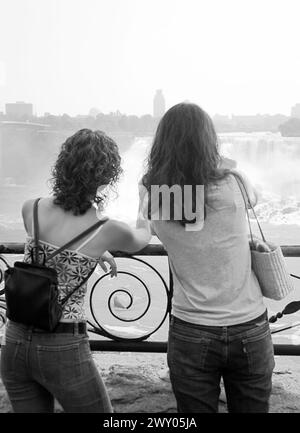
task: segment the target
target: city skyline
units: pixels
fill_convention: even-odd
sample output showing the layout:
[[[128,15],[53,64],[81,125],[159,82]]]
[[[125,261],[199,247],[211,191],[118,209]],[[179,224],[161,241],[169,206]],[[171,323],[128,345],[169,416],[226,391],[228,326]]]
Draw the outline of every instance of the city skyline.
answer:
[[[33,106],[33,117],[41,117],[49,115],[61,116],[65,114],[69,115],[73,117],[84,115],[85,116],[91,115],[90,112],[95,110],[102,114],[121,113],[119,114],[128,116],[135,115],[140,117],[145,115],[149,115],[153,116],[153,97],[149,104],[149,108],[148,112],[140,112],[139,114],[132,112],[130,113],[126,112],[122,112],[116,107],[109,111],[104,112],[100,108],[96,103],[89,108],[85,113],[81,111],[77,113],[70,114],[66,112],[61,111],[53,112],[47,111],[38,113],[35,108],[35,105],[30,101],[24,101],[19,98],[14,101],[6,101],[0,100],[0,114],[8,114],[5,109],[6,105],[11,105],[20,103],[23,104],[29,104]],[[233,112],[229,113],[224,113],[216,111],[209,114],[213,117],[218,115],[230,118],[234,116],[270,116],[283,115],[289,117],[293,117],[292,114],[296,106],[299,113],[299,109],[300,103],[294,101],[287,111],[286,113],[280,112],[275,112],[271,113],[265,112],[261,112],[258,108],[252,112],[243,112],[238,114]],[[184,99],[176,103],[185,102],[197,102]],[[166,103],[165,111],[172,107]],[[300,117],[298,113],[296,117]]]
[[[1,11],[0,22],[0,39],[2,43],[0,58],[0,111],[4,111],[4,102],[24,101],[33,103],[37,115],[46,113],[74,115],[88,113],[91,107],[98,107],[101,112],[108,113],[118,110],[122,113],[140,115],[152,113],[152,98],[156,89],[163,89],[168,108],[177,103],[186,100],[197,103],[210,114],[247,115],[262,113],[289,115],[291,107],[300,100],[300,59],[298,52],[300,4],[298,0],[243,0],[209,0],[190,0],[186,2],[179,0],[150,1],[139,0],[0,0]]]
[[[8,116],[13,115],[7,110],[6,106],[12,107],[20,104],[26,106],[31,106],[32,114],[28,117],[44,117],[50,115],[58,116],[67,115],[71,117],[89,116],[94,117],[98,114],[102,114],[106,115],[113,114],[117,115],[134,116],[143,117],[141,116],[149,115],[153,117],[158,117],[154,115],[154,107],[153,105],[157,92],[152,99],[152,107],[150,112],[140,114],[132,113],[121,112],[117,109],[111,111],[106,113],[100,110],[98,106],[93,106],[85,113],[75,113],[73,116],[66,112],[62,113],[52,113],[48,111],[40,114],[36,114],[33,103],[29,101],[21,101],[21,100],[6,102],[3,103],[4,107],[3,111],[0,110],[0,114]],[[275,114],[258,112],[252,113],[244,113],[238,114],[234,113],[226,114],[215,112],[211,117],[221,117],[231,119],[235,117],[240,117],[273,116],[280,115],[288,117],[295,117],[300,118],[300,103],[295,102],[290,108],[289,114],[279,113],[273,113]],[[164,112],[171,107],[163,108]],[[183,102],[188,102],[190,101],[184,100]],[[165,103],[165,97],[164,100]],[[0,103],[1,106],[1,100]]]

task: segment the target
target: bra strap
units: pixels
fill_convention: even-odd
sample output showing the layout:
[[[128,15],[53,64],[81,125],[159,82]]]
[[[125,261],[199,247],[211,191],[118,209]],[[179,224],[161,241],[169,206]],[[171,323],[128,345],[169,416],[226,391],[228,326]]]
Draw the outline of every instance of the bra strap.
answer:
[[[62,246],[53,253],[48,256],[47,259],[47,260],[51,259],[57,255],[65,249],[69,248],[73,243],[75,243],[90,233],[95,230],[100,226],[104,224],[108,219],[107,217],[106,219],[99,221],[78,235]]]
[[[98,234],[101,229],[103,225],[102,225],[98,227],[85,241],[81,243],[79,247],[74,251],[78,252],[80,250],[86,245]]]

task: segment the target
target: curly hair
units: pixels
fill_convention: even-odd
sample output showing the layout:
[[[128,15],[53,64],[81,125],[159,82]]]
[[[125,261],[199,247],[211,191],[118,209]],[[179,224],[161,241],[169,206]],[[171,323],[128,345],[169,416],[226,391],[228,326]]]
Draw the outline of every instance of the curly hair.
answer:
[[[82,215],[91,207],[93,201],[97,203],[105,201],[106,196],[97,194],[97,190],[99,186],[110,185],[114,185],[118,180],[122,171],[120,164],[121,160],[117,144],[101,130],[93,131],[89,129],[81,129],[67,139],[62,145],[61,150],[52,171],[52,188],[54,196],[54,203],[62,208],[66,211],[71,211],[75,215]]]

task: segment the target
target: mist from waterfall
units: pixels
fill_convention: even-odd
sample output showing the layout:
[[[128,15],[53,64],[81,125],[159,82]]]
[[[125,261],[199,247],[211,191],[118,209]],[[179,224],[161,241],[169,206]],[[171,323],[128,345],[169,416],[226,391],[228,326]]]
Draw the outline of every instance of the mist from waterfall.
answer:
[[[299,243],[300,237],[300,138],[289,138],[283,137],[279,134],[267,133],[229,133],[231,134],[219,134],[220,150],[221,155],[236,161],[237,168],[247,175],[259,194],[259,202],[255,209],[264,227],[274,241],[289,243]],[[122,155],[124,173],[118,187],[118,195],[113,195],[105,211],[110,217],[123,220],[134,226],[138,207],[138,189],[137,184],[143,173],[143,167],[152,141],[152,137],[137,138],[129,150]]]
[[[135,226],[136,219],[138,208],[138,183],[142,176],[148,149],[152,141],[152,137],[144,137],[140,138],[137,138],[132,145],[122,156],[122,162],[123,174],[121,179],[117,188],[117,194],[111,194],[109,203],[105,210],[105,212],[108,216],[125,221],[132,226]]]
[[[237,161],[237,168],[246,173],[254,186],[259,193],[260,200],[257,206],[257,212],[261,220],[267,222],[275,224],[295,224],[300,225],[300,138],[283,137],[279,134],[267,133],[252,133],[250,134],[222,134],[220,137],[220,148],[222,155],[233,159]]]

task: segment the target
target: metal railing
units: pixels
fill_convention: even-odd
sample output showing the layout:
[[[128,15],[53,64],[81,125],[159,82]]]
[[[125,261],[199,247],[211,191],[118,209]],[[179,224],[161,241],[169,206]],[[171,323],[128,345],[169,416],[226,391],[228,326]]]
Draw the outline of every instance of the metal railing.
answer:
[[[150,336],[158,331],[165,322],[171,310],[172,284],[171,274],[169,273],[169,279],[168,284],[158,270],[151,264],[144,260],[144,257],[159,256],[167,256],[167,253],[161,244],[151,244],[134,254],[129,254],[121,252],[111,252],[117,258],[125,258],[130,259],[146,267],[148,271],[153,273],[161,287],[165,298],[160,320],[151,332],[147,332],[138,337],[126,337],[115,334],[110,330],[106,329],[97,316],[95,309],[95,305],[94,296],[96,287],[103,283],[108,274],[103,275],[97,279],[92,288],[90,294],[90,309],[94,322],[88,321],[90,326],[89,331],[105,338],[100,340],[90,339],[90,345],[92,350],[99,351],[108,351],[153,352],[162,353],[167,351],[167,341],[147,341]],[[146,304],[143,311],[139,311],[137,317],[122,317],[119,312],[115,311],[111,301],[121,294],[128,298],[128,304],[123,310],[126,314],[130,312],[130,308],[133,303],[133,298],[131,293],[125,289],[112,290],[108,298],[108,310],[111,316],[123,323],[132,323],[142,318],[148,313],[152,301],[150,291],[143,279],[135,275],[133,271],[120,271],[118,275],[134,279],[146,293]],[[4,274],[3,255],[20,254],[24,254],[24,243],[8,243],[0,244],[0,265],[2,262],[2,269],[0,266],[0,284],[3,284]],[[274,350],[276,355],[293,355],[300,356],[300,345],[288,344],[274,344]],[[274,322],[284,314],[290,314],[300,310],[300,302],[296,301],[288,304],[284,310],[271,318],[269,322]],[[300,257],[300,245],[290,245],[281,247],[285,257]],[[3,325],[5,321],[5,299],[0,297],[0,321]],[[276,333],[294,326],[290,326],[273,332]]]

